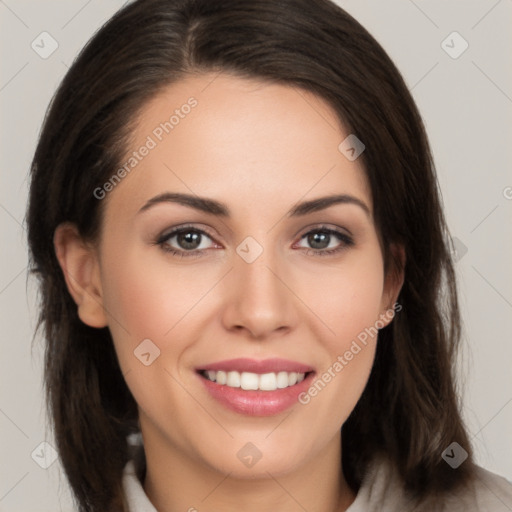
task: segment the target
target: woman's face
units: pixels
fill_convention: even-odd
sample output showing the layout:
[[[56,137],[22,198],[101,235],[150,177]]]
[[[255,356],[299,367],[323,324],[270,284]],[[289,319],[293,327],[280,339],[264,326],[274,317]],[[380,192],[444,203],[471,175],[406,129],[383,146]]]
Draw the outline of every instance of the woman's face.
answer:
[[[152,100],[142,112],[126,159],[127,165],[106,189],[104,218],[98,252],[98,271],[101,300],[126,382],[138,404],[144,443],[156,453],[172,453],[233,475],[281,474],[308,462],[325,450],[339,447],[339,432],[366,386],[375,353],[375,326],[382,327],[391,321],[390,310],[399,290],[384,279],[382,254],[374,224],[371,194],[359,159],[351,160],[337,147],[347,137],[330,106],[312,94],[287,86],[264,83],[225,75],[204,74],[180,81]],[[342,202],[314,202],[331,196],[346,196]],[[185,194],[187,205],[172,199]]]

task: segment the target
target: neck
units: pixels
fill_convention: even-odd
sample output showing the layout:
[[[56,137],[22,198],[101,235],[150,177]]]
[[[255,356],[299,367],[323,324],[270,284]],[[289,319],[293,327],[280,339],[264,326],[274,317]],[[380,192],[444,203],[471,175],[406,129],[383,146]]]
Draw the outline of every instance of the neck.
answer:
[[[274,474],[270,471],[261,472],[250,478],[235,478],[229,470],[224,472],[186,454],[175,446],[170,446],[168,442],[157,442],[155,436],[145,436],[144,448],[146,457],[146,474],[143,486],[148,497],[159,512],[212,512],[220,510],[227,512],[252,512],[277,509],[281,512],[295,512],[300,509],[310,512],[344,512],[355,499],[355,495],[346,482],[341,466],[341,436],[337,435],[324,447],[323,451],[301,466],[294,467],[285,474]]]

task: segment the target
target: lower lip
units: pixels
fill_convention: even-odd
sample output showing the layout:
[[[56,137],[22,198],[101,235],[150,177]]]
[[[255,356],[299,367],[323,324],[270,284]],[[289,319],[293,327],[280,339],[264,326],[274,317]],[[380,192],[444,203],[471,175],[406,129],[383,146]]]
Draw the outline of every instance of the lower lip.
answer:
[[[198,374],[199,377],[212,397],[229,409],[238,413],[251,416],[270,416],[279,414],[298,402],[298,396],[309,388],[315,372],[311,372],[299,383],[289,387],[272,391],[250,390],[245,390],[224,385],[220,385]]]

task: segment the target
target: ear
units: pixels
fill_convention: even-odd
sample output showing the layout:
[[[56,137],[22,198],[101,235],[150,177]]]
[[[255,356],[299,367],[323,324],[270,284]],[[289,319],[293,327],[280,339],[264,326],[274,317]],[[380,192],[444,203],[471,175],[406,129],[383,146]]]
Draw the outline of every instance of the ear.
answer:
[[[78,314],[82,322],[92,327],[101,328],[107,326],[107,319],[104,311],[98,258],[95,248],[84,241],[74,224],[67,222],[56,227],[53,241],[57,259],[63,272],[67,288],[78,307]]]
[[[382,296],[380,320],[384,327],[390,323],[394,317],[395,308],[394,307],[404,282],[405,268],[406,259],[404,245],[391,244],[391,252],[392,256],[389,263],[389,267],[385,276],[383,294]],[[397,305],[396,311],[401,310],[401,305]]]

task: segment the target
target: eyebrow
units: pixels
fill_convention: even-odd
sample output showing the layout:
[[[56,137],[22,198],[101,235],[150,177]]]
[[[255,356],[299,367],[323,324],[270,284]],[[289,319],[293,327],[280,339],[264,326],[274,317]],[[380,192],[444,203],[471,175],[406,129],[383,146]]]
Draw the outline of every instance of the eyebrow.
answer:
[[[140,209],[138,213],[146,211],[157,204],[166,203],[176,203],[199,210],[206,213],[221,217],[228,218],[231,216],[229,208],[224,203],[211,199],[183,193],[174,193],[166,192],[149,199]],[[360,207],[370,217],[370,209],[362,200],[354,196],[345,194],[339,195],[332,195],[298,203],[287,213],[287,217],[297,217],[323,210],[336,204],[352,204]]]

